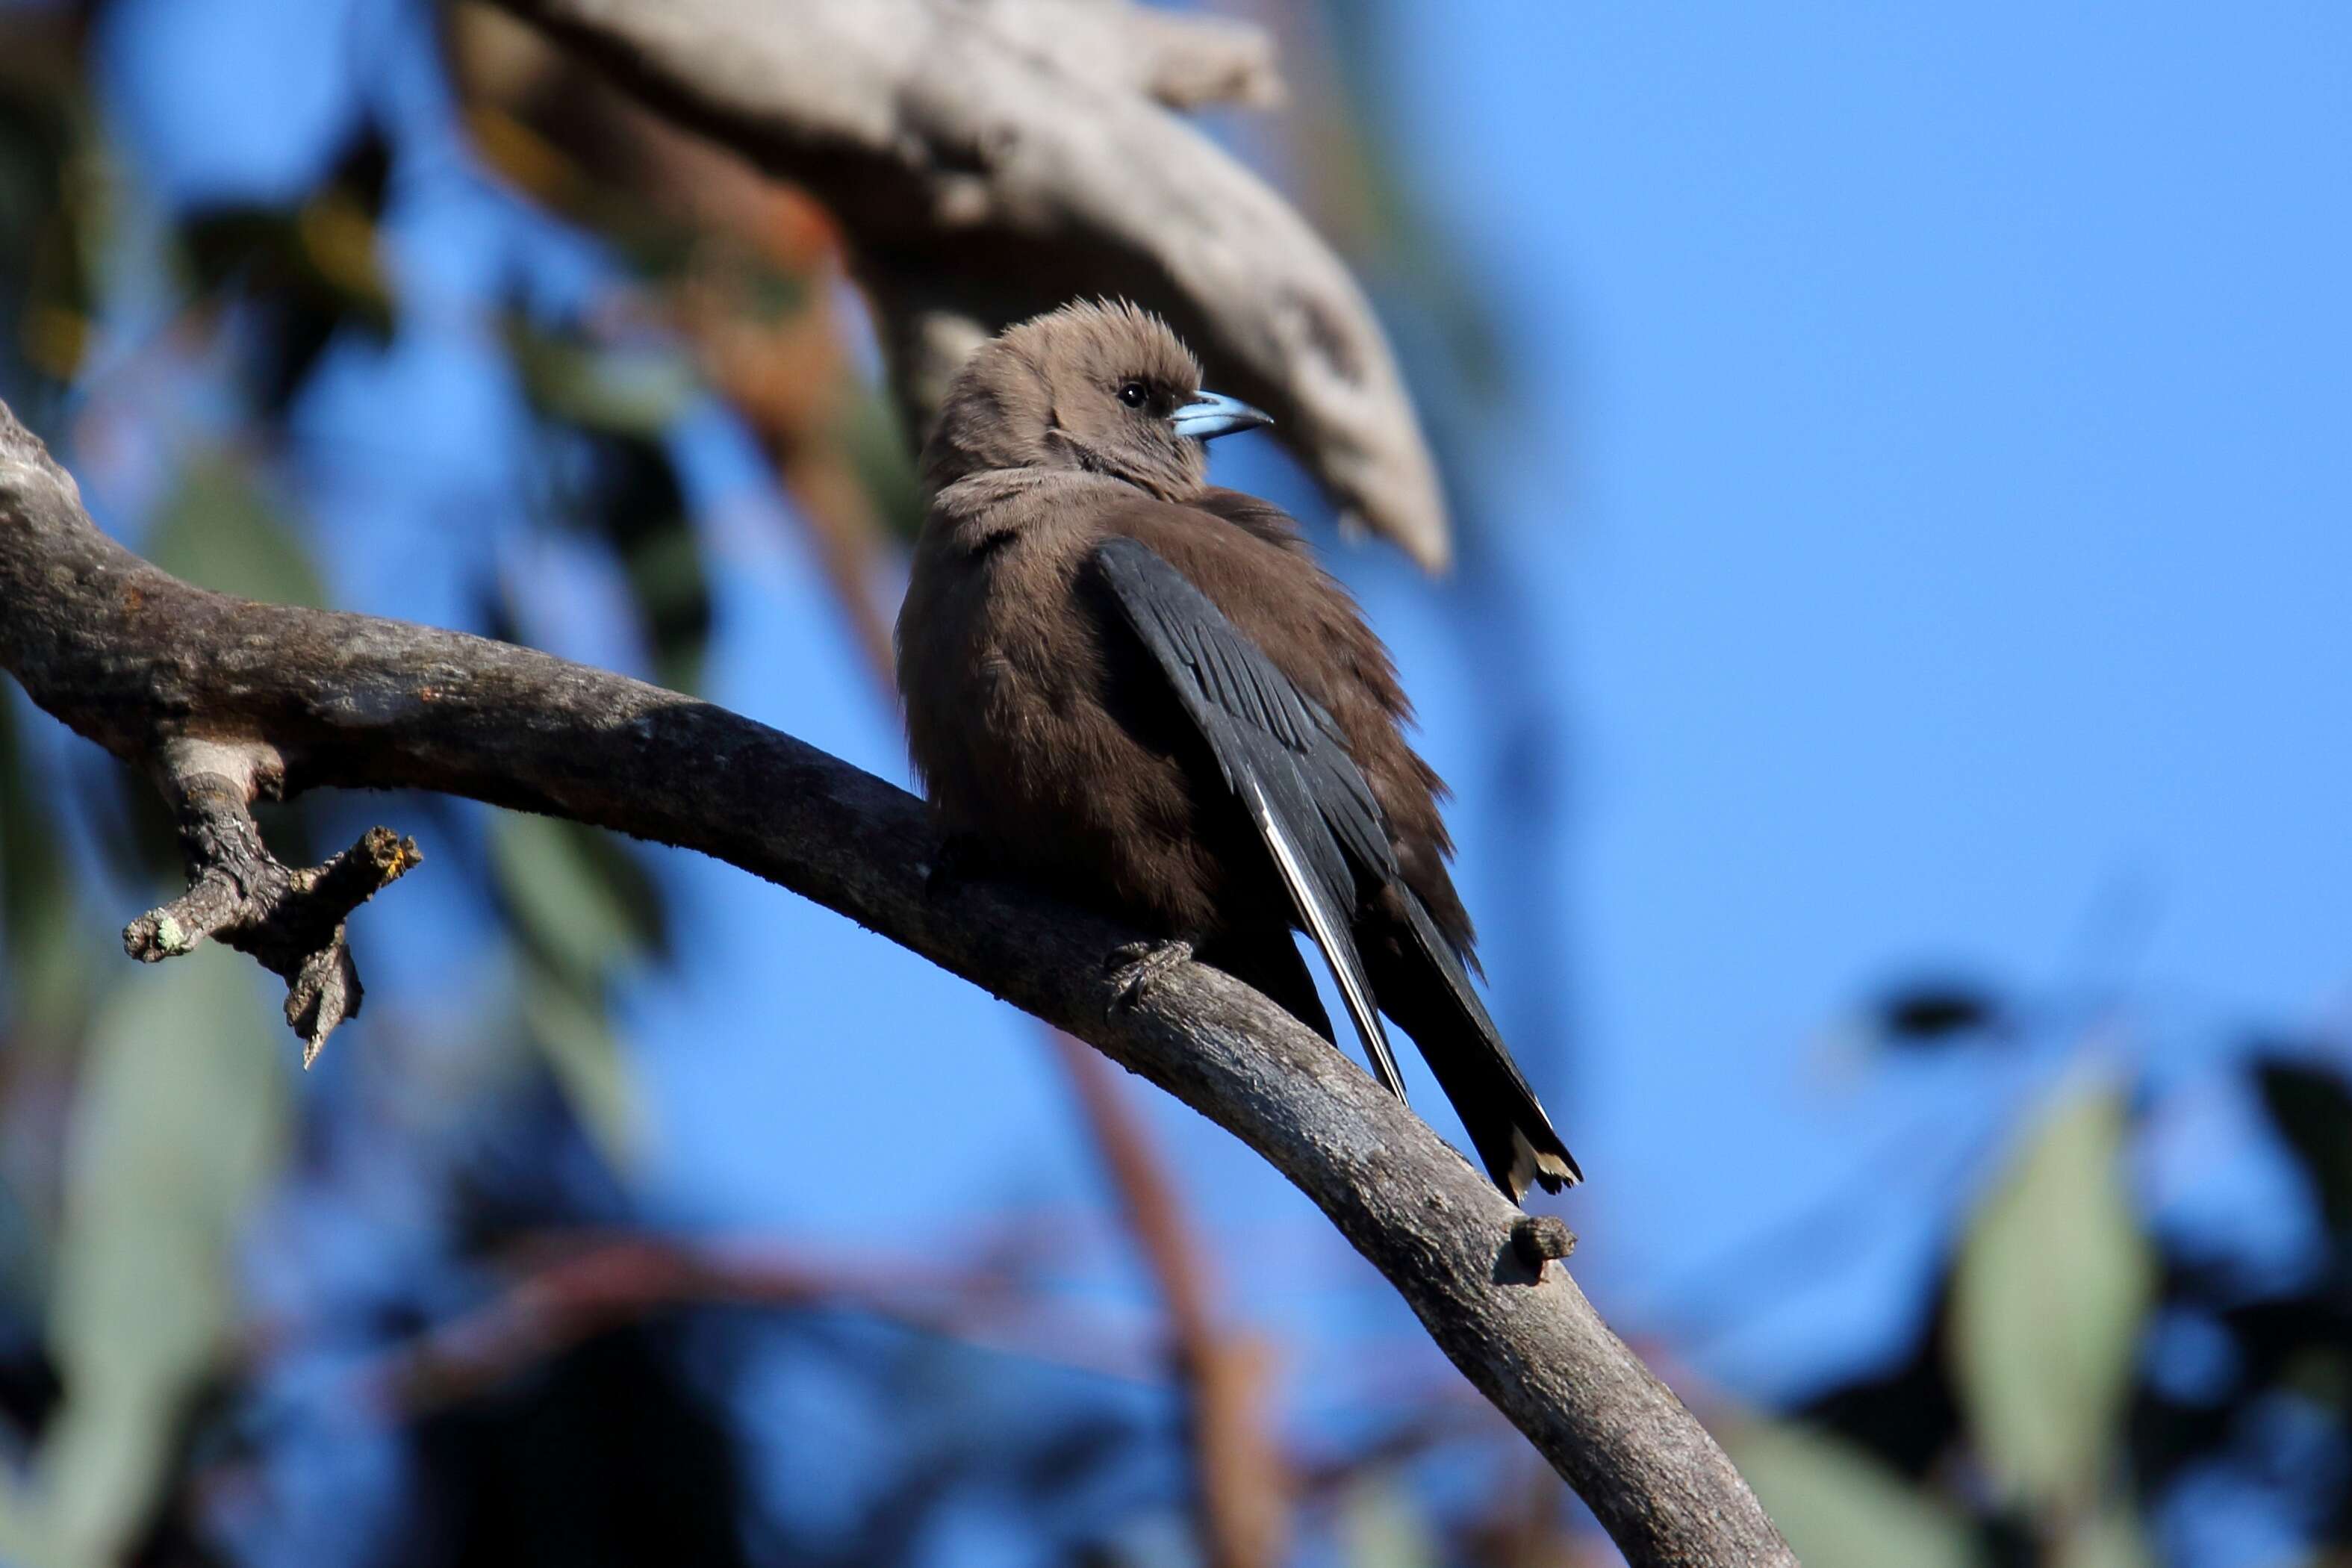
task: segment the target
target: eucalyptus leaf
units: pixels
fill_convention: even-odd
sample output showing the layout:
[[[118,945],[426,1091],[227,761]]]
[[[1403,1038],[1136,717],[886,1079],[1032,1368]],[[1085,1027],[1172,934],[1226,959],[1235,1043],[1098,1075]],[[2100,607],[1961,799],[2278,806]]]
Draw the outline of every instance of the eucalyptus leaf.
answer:
[[[48,1338],[67,1394],[44,1433],[30,1487],[12,1492],[5,1534],[38,1568],[116,1563],[145,1521],[166,1479],[192,1402],[226,1352],[236,1313],[235,1249],[241,1222],[284,1158],[289,1113],[286,1069],[248,959],[210,945],[123,984],[95,1023],[87,1075],[74,1110]]]
[[[1429,1521],[1405,1478],[1391,1472],[1373,1471],[1348,1488],[1340,1503],[1339,1531],[1346,1546],[1344,1560],[1353,1568],[1437,1568],[1444,1560]]]
[[[324,586],[297,531],[286,521],[246,465],[227,453],[210,453],[189,463],[146,539],[143,552],[156,566],[202,586],[269,603],[323,607],[328,600]]]
[[[77,916],[77,900],[57,820],[48,809],[43,783],[34,776],[33,761],[20,744],[20,719],[28,710],[13,692],[0,690],[0,939],[5,942],[7,992],[0,1023],[34,1039],[60,1039],[73,1033],[89,1003],[91,957]]]
[[[2129,1508],[2117,1501],[2080,1521],[2065,1532],[2052,1557],[2053,1568],[2157,1568],[2158,1560],[2138,1516]]]
[[[535,408],[556,421],[590,429],[656,440],[675,422],[698,392],[699,384],[691,363],[677,350],[666,347],[607,347],[577,335],[548,331],[518,313],[508,317],[505,336],[526,396]]]
[[[2121,1091],[2111,1083],[2072,1089],[2047,1112],[1967,1229],[1952,1285],[1950,1343],[1954,1381],[1981,1460],[2007,1497],[2043,1514],[2080,1510],[2095,1499],[2118,1441],[2140,1335],[2155,1286],[2150,1250],[2125,1187],[2122,1157],[2127,1117]]]
[[[919,532],[925,510],[923,493],[907,438],[890,402],[877,391],[861,386],[850,395],[838,435],[877,520],[893,535],[910,545]]]
[[[621,1045],[601,1005],[580,994],[562,979],[527,964],[520,998],[525,1022],[566,1100],[606,1163],[624,1171],[635,1163],[642,1154],[645,1131],[637,1089]]]
[[[661,910],[648,879],[624,856],[599,855],[588,839],[589,831],[547,816],[503,812],[494,818],[489,841],[492,864],[499,892],[526,944],[583,991],[600,986],[611,968],[642,947],[658,947],[663,939]]]
[[[1965,1515],[1932,1492],[1913,1485],[1863,1450],[1836,1436],[1790,1423],[1757,1421],[1729,1425],[1721,1434],[1728,1453],[1801,1562],[1812,1568],[1972,1568],[1981,1561],[1970,1522]]]

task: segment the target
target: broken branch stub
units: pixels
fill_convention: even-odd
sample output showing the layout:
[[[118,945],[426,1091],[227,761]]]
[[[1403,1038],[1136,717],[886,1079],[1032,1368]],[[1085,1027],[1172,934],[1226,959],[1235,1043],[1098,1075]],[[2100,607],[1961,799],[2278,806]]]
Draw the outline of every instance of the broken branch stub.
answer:
[[[252,771],[182,771],[173,760],[183,749],[166,747],[165,775],[188,871],[189,888],[182,896],[133,920],[122,932],[126,954],[152,963],[183,955],[210,938],[252,957],[287,982],[286,1021],[303,1040],[303,1066],[312,1066],[330,1033],[361,1010],[364,991],[348,944],[346,923],[350,913],[423,859],[415,841],[381,826],[371,828],[348,848],[316,868],[289,868],[268,850],[249,809]]]

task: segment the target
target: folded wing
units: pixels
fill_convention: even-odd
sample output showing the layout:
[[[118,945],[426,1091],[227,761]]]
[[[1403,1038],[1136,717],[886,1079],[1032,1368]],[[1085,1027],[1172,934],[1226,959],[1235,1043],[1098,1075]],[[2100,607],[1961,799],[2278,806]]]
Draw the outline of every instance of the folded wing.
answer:
[[[1226,785],[1247,812],[1300,919],[1329,968],[1380,1082],[1402,1100],[1405,1091],[1352,931],[1361,878],[1376,887],[1397,880],[1399,872],[1381,811],[1328,713],[1295,686],[1198,588],[1143,542],[1116,536],[1097,546],[1093,558],[1127,623],[1156,662],[1208,746]]]

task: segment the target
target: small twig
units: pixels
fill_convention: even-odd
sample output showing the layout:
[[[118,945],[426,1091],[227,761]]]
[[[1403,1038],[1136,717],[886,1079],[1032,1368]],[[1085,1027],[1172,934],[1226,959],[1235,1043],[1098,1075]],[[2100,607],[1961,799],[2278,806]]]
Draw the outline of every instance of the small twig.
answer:
[[[1139,1115],[1125,1100],[1110,1063],[1097,1052],[1060,1030],[1048,1029],[1126,1213],[1127,1222],[1168,1315],[1171,1350],[1185,1403],[1188,1436],[1194,1454],[1204,1557],[1217,1568],[1246,1568],[1282,1562],[1289,1529],[1289,1482],[1265,1411],[1273,1361],[1264,1342],[1221,1321],[1206,1251],[1194,1232],[1174,1177]]]
[[[315,868],[289,868],[268,851],[248,807],[258,780],[271,776],[265,761],[240,748],[180,741],[163,748],[160,771],[173,804],[190,883],[185,894],[132,921],[123,931],[123,946],[130,957],[150,963],[186,954],[209,938],[249,955],[288,982],[285,1017],[303,1041],[303,1066],[312,1066],[331,1032],[361,1009],[364,992],[348,946],[346,921],[353,910],[422,859],[415,842],[383,826],[371,827],[353,846]]]

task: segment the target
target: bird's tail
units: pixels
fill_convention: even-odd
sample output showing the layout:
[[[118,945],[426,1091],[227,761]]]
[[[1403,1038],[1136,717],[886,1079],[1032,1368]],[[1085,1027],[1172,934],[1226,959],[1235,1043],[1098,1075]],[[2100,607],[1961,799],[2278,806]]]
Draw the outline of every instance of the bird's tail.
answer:
[[[1378,965],[1379,1005],[1417,1044],[1463,1123],[1493,1180],[1517,1203],[1534,1184],[1554,1192],[1582,1180],[1582,1173],[1514,1061],[1471,983],[1458,952],[1439,934],[1419,898],[1399,885],[1405,915],[1394,935],[1390,962]]]

